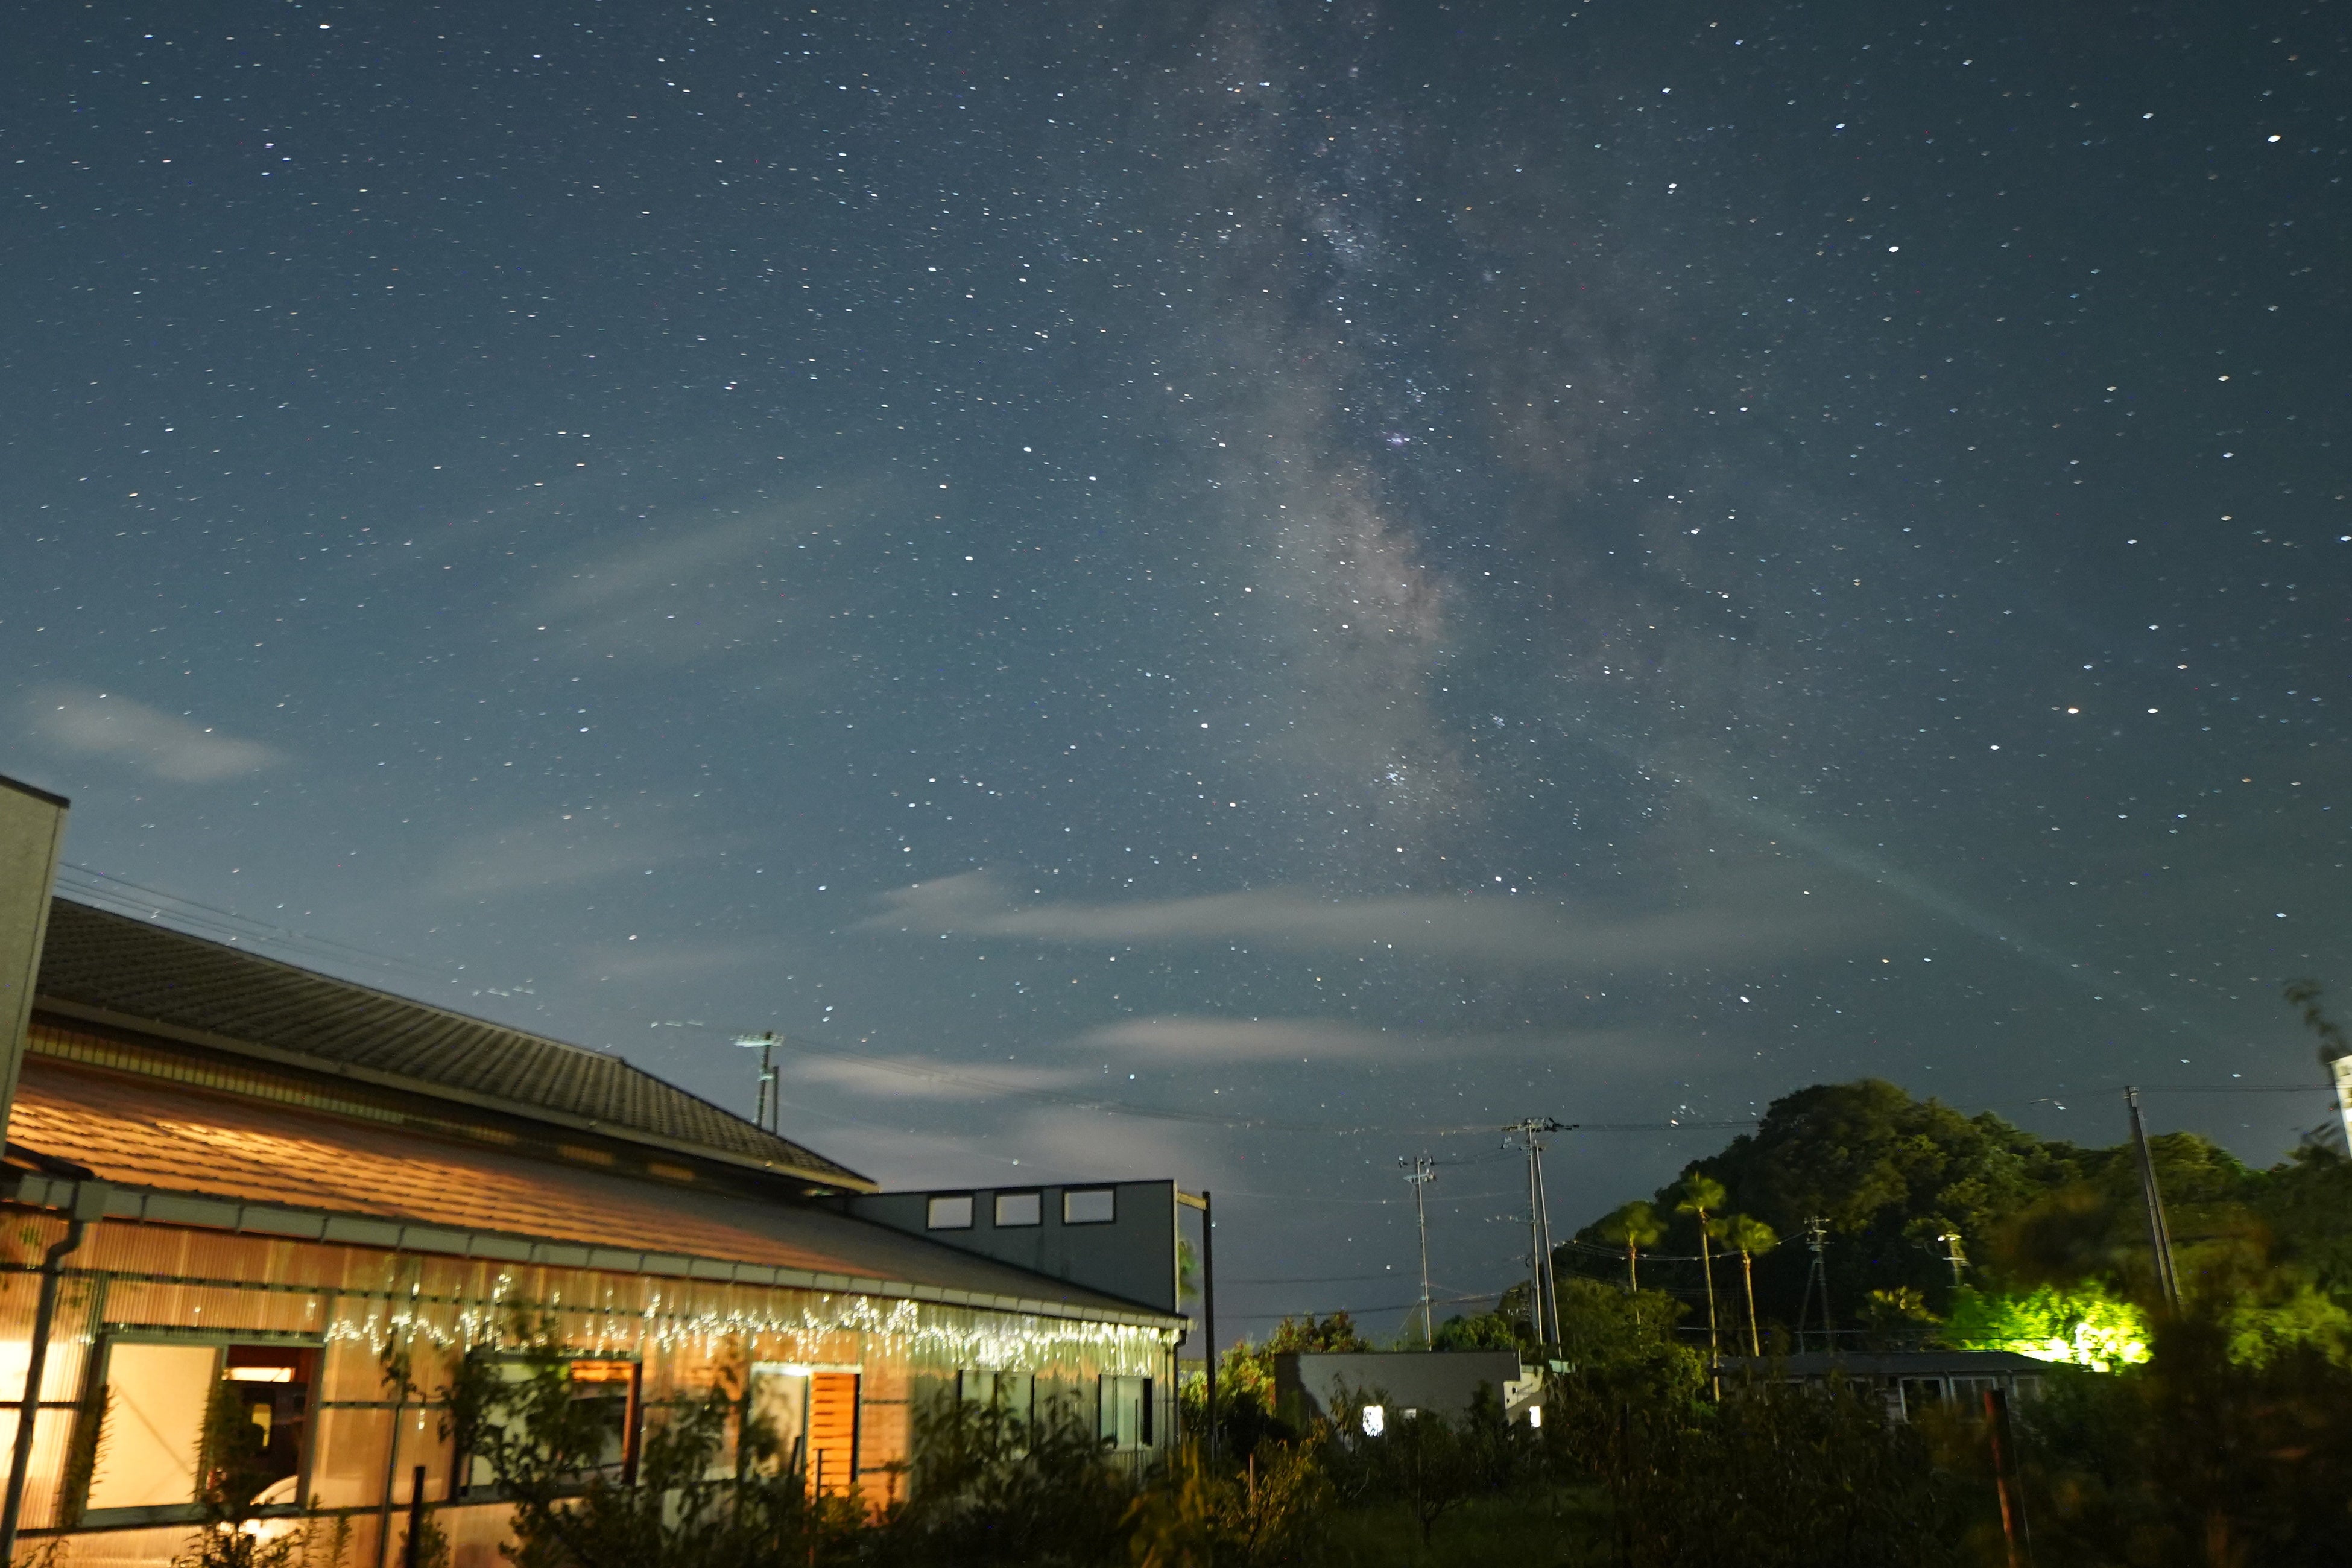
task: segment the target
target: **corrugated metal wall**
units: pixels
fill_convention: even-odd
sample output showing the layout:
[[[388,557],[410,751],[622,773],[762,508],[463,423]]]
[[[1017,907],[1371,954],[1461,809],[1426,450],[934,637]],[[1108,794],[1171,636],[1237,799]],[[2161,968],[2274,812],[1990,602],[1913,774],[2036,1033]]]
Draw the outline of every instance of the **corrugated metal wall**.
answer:
[[[69,1458],[110,1335],[163,1333],[322,1346],[304,1492],[323,1510],[352,1513],[352,1568],[374,1566],[387,1492],[404,1509],[412,1466],[426,1466],[430,1500],[446,1500],[456,1457],[439,1435],[437,1413],[401,1402],[383,1373],[387,1352],[409,1354],[415,1384],[427,1392],[446,1384],[458,1357],[500,1342],[518,1308],[551,1316],[563,1341],[577,1352],[642,1359],[644,1399],[650,1405],[708,1388],[721,1369],[755,1361],[859,1369],[845,1422],[837,1386],[826,1409],[827,1490],[853,1450],[860,1489],[878,1505],[901,1483],[890,1467],[906,1457],[913,1400],[962,1369],[1017,1370],[1088,1394],[1101,1374],[1168,1377],[1168,1338],[1155,1330],[845,1294],[497,1263],[110,1221],[96,1226],[69,1264],[53,1328],[25,1506],[23,1546],[33,1547],[70,1523]],[[13,1440],[37,1284],[27,1261],[0,1273],[0,1455]],[[72,1531],[65,1564],[165,1564],[186,1545],[189,1525]],[[441,1520],[458,1549],[457,1568],[492,1568],[509,1510],[497,1503],[447,1508]],[[35,1262],[64,1226],[54,1215],[11,1210],[15,1258]]]

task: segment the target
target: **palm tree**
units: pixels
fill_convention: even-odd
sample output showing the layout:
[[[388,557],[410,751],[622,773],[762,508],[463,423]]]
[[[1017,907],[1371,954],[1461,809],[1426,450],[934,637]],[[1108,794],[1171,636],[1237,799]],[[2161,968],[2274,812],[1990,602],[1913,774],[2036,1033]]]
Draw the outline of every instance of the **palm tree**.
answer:
[[[1624,1247],[1628,1267],[1629,1290],[1638,1291],[1638,1253],[1642,1248],[1654,1247],[1664,1237],[1664,1226],[1652,1204],[1638,1200],[1627,1203],[1602,1219],[1597,1232],[1605,1240]]]
[[[1777,1234],[1766,1222],[1743,1215],[1731,1215],[1716,1221],[1716,1231],[1727,1247],[1738,1252],[1741,1257],[1749,1324],[1752,1354],[1760,1357],[1760,1331],[1758,1321],[1753,1287],[1752,1264],[1754,1256],[1771,1250],[1780,1242]]]
[[[1701,1173],[1693,1173],[1681,1182],[1681,1195],[1675,1205],[1677,1212],[1693,1215],[1698,1222],[1700,1252],[1706,1293],[1711,1356],[1720,1351],[1716,1296],[1713,1287],[1711,1256],[1708,1245],[1709,1214],[1722,1205],[1727,1191],[1720,1183]]]

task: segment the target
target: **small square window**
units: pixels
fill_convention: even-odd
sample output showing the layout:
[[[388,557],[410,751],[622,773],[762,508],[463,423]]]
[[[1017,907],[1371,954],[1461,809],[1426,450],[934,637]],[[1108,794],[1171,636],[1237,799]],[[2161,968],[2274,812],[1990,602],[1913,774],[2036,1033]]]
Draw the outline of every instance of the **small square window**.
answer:
[[[1066,1190],[1064,1197],[1063,1223],[1066,1225],[1110,1224],[1116,1221],[1116,1189],[1101,1188]]]
[[[1035,1192],[998,1194],[994,1201],[994,1225],[999,1227],[1038,1226],[1042,1222],[1042,1194]]]
[[[971,1229],[974,1222],[974,1201],[970,1194],[933,1196],[929,1199],[927,1210],[927,1228],[932,1230]]]

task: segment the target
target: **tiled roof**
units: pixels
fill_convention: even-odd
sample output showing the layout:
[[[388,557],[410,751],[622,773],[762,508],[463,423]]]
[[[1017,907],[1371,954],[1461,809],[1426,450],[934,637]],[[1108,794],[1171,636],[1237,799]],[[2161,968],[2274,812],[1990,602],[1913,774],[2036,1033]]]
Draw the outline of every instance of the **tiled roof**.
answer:
[[[605,1133],[861,1190],[873,1184],[848,1168],[705,1101],[619,1058],[318,973],[142,921],[58,898],[53,901],[35,1005],[96,1021],[155,1026],[182,1037],[460,1101],[595,1129]]]
[[[1136,1306],[822,1207],[650,1181],[481,1148],[390,1126],[29,1057],[6,1131],[12,1145],[79,1163],[111,1184],[402,1223],[791,1269],[860,1281],[929,1287],[1066,1309],[1136,1314]]]

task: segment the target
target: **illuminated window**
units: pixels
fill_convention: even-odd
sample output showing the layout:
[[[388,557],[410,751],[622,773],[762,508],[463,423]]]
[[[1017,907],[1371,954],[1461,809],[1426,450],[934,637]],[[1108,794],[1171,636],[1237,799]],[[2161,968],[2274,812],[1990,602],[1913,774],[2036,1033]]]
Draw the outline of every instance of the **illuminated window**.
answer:
[[[1528,1424],[1531,1429],[1541,1429],[1543,1423],[1543,1408],[1539,1405],[1529,1405],[1528,1411]]]
[[[84,1507],[93,1514],[136,1509],[128,1519],[185,1517],[198,1501],[198,1465],[207,1409],[241,1416],[245,1425],[227,1466],[228,1486],[259,1509],[294,1506],[306,1451],[311,1391],[319,1352],[310,1347],[204,1342],[148,1342],[117,1340],[107,1345],[103,1373],[105,1412]]]
[[[1360,1426],[1365,1436],[1376,1437],[1381,1436],[1385,1429],[1386,1413],[1383,1406],[1377,1405],[1367,1405],[1360,1409]]]
[[[625,1482],[634,1479],[641,1364],[631,1359],[583,1358],[559,1363],[561,1374],[570,1385],[572,1396],[597,1434],[596,1456],[575,1478],[583,1484],[593,1474]],[[468,1495],[495,1494],[498,1483],[490,1460],[479,1452],[465,1456],[459,1469],[463,1489]],[[490,1358],[499,1383],[510,1385],[524,1384],[543,1373],[544,1364],[521,1356],[500,1355]],[[509,1412],[496,1400],[485,1417],[487,1425],[504,1430]]]
[[[1034,1377],[1027,1373],[965,1369],[957,1373],[959,1398],[969,1404],[998,1407],[1025,1422],[1033,1414]]]
[[[1042,1194],[1037,1192],[999,1193],[994,1199],[994,1225],[999,1227],[1038,1226],[1042,1222]]]
[[[974,1202],[971,1194],[930,1196],[927,1207],[927,1228],[932,1230],[971,1229],[974,1222]]]
[[[1100,1377],[1097,1433],[1116,1450],[1134,1450],[1150,1447],[1153,1441],[1153,1380],[1149,1377],[1116,1374]]]
[[[1105,1187],[1065,1190],[1063,1223],[1070,1226],[1115,1223],[1116,1218],[1116,1189]]]

